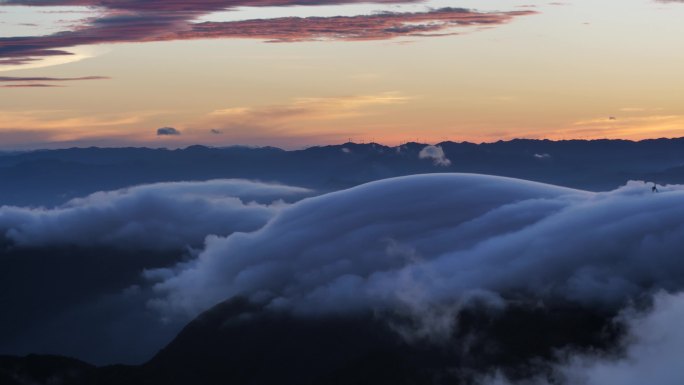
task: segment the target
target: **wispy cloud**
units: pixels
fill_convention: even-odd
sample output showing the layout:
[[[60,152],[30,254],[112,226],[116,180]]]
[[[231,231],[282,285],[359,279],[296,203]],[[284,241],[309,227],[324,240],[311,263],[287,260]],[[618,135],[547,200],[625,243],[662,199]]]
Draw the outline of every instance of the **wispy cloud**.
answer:
[[[64,87],[64,85],[50,84],[53,82],[61,83],[75,81],[98,80],[109,79],[109,77],[99,76],[71,77],[20,77],[0,76],[0,88],[47,88]],[[9,84],[3,84],[1,83],[11,83]]]
[[[30,144],[82,140],[95,140],[106,139],[111,141],[128,142],[131,138],[130,131],[124,130],[124,128],[140,127],[149,118],[158,112],[147,112],[133,111],[123,114],[89,115],[79,111],[63,110],[28,110],[22,111],[0,110],[0,143],[3,147]]]
[[[289,104],[272,105],[259,107],[237,107],[218,110],[211,113],[212,116],[229,119],[268,121],[282,121],[294,117],[321,120],[332,120],[358,116],[369,113],[368,108],[373,106],[402,104],[412,99],[395,92],[387,92],[373,95],[345,96],[341,97],[299,98],[295,99]]]
[[[94,80],[101,80],[110,79],[109,77],[101,76],[70,77],[22,77],[0,76],[0,82],[64,82],[71,81]]]
[[[209,127],[224,134],[228,139],[259,143],[265,136],[272,140],[277,137],[279,141],[297,140],[318,141],[339,140],[355,133],[347,131],[346,123],[356,118],[385,113],[387,109],[407,103],[415,98],[395,92],[385,92],[376,94],[329,97],[305,97],[293,99],[288,103],[259,106],[237,106],[213,111],[204,118],[187,126],[199,129],[186,131],[198,131],[202,128]]]

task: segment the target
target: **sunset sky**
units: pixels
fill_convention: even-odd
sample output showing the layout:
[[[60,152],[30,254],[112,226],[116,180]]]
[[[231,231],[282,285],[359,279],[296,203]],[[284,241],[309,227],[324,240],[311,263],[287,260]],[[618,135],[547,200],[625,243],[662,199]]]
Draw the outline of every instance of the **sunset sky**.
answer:
[[[174,147],[198,144],[221,146],[240,144],[300,148],[312,145],[370,141],[393,145],[408,141],[439,142],[443,140],[485,142],[519,137],[561,139],[684,137],[684,1],[630,0],[573,0],[557,2],[534,2],[527,0],[430,0],[419,2],[385,1],[367,4],[352,0],[0,0],[0,148],[13,149],[96,145]]]

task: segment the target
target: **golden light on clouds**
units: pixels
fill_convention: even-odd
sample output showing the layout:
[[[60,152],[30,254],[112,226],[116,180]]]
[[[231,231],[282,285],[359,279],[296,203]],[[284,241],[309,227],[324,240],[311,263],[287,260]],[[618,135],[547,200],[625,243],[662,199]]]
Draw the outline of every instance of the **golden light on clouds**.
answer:
[[[403,96],[396,92],[387,92],[375,95],[348,96],[316,98],[297,98],[288,104],[257,107],[235,107],[215,111],[210,114],[228,119],[249,120],[258,119],[268,121],[284,121],[296,117],[302,117],[308,120],[332,120],[349,118],[371,113],[374,106],[381,106],[402,104],[412,99],[411,97]]]
[[[285,104],[248,107],[234,107],[213,111],[205,118],[195,123],[186,124],[191,127],[208,127],[218,130],[234,139],[254,139],[254,131],[276,137],[284,136],[295,137],[318,137],[321,133],[321,128],[326,127],[324,137],[345,137],[350,134],[359,134],[352,129],[351,133],[348,124],[350,119],[356,119],[371,115],[389,113],[397,106],[410,102],[414,97],[405,96],[397,92],[384,92],[380,94],[331,97],[304,97],[296,98]]]
[[[25,140],[50,141],[62,142],[88,139],[131,138],[130,129],[139,126],[152,114],[148,113],[132,114],[103,115],[85,116],[78,112],[59,110],[37,110],[35,111],[0,111],[0,136],[5,143],[20,143]]]

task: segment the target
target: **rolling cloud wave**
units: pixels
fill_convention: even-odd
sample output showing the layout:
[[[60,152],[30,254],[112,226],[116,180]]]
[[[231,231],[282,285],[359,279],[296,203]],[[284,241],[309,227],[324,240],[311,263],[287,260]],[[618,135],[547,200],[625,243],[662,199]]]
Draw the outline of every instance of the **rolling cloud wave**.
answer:
[[[402,306],[415,302],[426,304],[447,303],[473,292],[487,291],[499,297],[515,291],[588,303],[617,304],[649,288],[679,288],[684,282],[679,277],[684,265],[677,257],[684,247],[681,203],[684,198],[684,189],[672,186],[665,192],[654,195],[644,183],[634,182],[613,192],[597,194],[504,178],[469,175],[440,174],[399,178],[372,183],[353,189],[304,200],[283,210],[263,228],[253,233],[209,238],[205,249],[191,267],[157,286],[162,302],[170,307],[198,311],[234,295],[246,295],[258,300],[268,300],[273,308],[288,308],[298,312],[351,311],[369,307]]]
[[[52,209],[30,208],[6,206],[0,207],[0,230],[8,240],[21,247],[41,247],[66,245],[89,246],[106,246],[128,249],[152,249],[156,250],[173,249],[201,245],[206,235],[213,234],[227,235],[237,231],[252,231],[261,227],[283,206],[282,199],[296,199],[310,193],[308,189],[239,180],[216,180],[205,182],[181,182],[144,185],[116,191],[95,193],[87,197],[73,200],[61,207]]]
[[[627,379],[644,379],[639,373],[660,372],[665,385],[678,369],[672,359],[654,360],[652,354],[678,357],[680,333],[675,330],[682,320],[682,297],[678,293],[684,286],[684,223],[684,186],[667,186],[656,194],[642,182],[632,182],[612,192],[591,193],[505,178],[474,175],[441,174],[396,178],[304,200],[282,210],[264,228],[252,233],[239,233],[224,237],[210,237],[197,259],[173,269],[157,269],[156,298],[149,303],[165,312],[197,313],[227,298],[240,295],[273,311],[288,312],[300,317],[364,313],[393,314],[412,322],[396,325],[389,316],[390,327],[408,340],[444,340],[455,331],[458,313],[473,303],[496,310],[521,301],[542,305],[573,302],[585,308],[614,314],[634,300],[655,295],[654,306],[645,311],[624,310],[615,321],[626,325],[628,333],[623,342],[628,356],[624,360],[599,354],[565,351],[549,377],[536,378],[534,384],[562,383],[571,384],[638,383]],[[482,379],[483,384],[517,384],[500,375]]]

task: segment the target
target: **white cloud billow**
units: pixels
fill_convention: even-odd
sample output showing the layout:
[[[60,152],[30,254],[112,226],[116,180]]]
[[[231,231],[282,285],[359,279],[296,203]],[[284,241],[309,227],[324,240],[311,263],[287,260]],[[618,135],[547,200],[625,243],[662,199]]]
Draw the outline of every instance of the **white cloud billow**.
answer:
[[[431,159],[436,166],[441,166],[446,167],[451,165],[451,160],[447,158],[443,150],[440,146],[428,145],[422,149],[419,153],[419,159]]]
[[[684,285],[684,223],[684,189],[672,186],[655,195],[642,183],[632,183],[613,192],[592,193],[506,178],[472,175],[440,174],[405,177],[374,182],[352,189],[303,200],[281,211],[263,228],[253,233],[237,233],[227,237],[208,237],[205,249],[195,261],[156,285],[159,297],[154,304],[168,311],[198,312],[235,295],[245,295],[257,301],[266,301],[272,307],[303,313],[316,312],[342,313],[370,309],[394,309],[412,313],[457,303],[473,295],[488,295],[491,301],[511,291],[526,292],[537,297],[557,297],[582,303],[619,306],[624,299],[652,288],[678,289]]]

